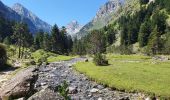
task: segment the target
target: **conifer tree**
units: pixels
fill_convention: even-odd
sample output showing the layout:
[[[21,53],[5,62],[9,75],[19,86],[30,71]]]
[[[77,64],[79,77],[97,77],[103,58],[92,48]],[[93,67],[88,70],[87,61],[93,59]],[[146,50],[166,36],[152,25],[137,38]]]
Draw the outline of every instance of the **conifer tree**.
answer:
[[[147,45],[149,36],[151,32],[151,27],[149,21],[147,21],[145,22],[141,25],[139,33],[138,40],[140,47],[143,47]]]
[[[59,53],[60,47],[59,41],[60,42],[59,40],[60,36],[60,32],[57,25],[55,24],[52,29],[51,36],[51,42],[52,52]]]
[[[160,49],[161,44],[160,33],[158,31],[157,26],[156,26],[150,35],[148,45],[147,44],[148,49],[148,53],[153,54],[153,55],[158,54],[161,48]]]

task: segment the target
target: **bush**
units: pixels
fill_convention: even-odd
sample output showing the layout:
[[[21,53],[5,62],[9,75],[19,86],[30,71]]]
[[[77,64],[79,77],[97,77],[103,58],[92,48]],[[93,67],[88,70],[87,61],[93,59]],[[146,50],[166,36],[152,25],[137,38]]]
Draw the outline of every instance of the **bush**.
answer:
[[[0,64],[1,66],[6,64],[7,62],[7,54],[6,50],[4,46],[0,44]]]
[[[47,66],[48,63],[47,58],[49,57],[43,57],[39,59],[38,60],[38,65],[42,65],[44,62]]]
[[[104,56],[102,54],[98,53],[96,54],[95,55],[93,61],[97,66],[104,66],[108,65],[108,60],[106,60]]]
[[[66,100],[71,100],[69,96],[68,95],[69,91],[68,90],[68,84],[65,80],[63,83],[63,84],[55,87],[55,92],[59,92],[64,98]]]
[[[36,65],[36,62],[33,60],[32,60],[28,62],[27,61],[26,66],[35,65]]]

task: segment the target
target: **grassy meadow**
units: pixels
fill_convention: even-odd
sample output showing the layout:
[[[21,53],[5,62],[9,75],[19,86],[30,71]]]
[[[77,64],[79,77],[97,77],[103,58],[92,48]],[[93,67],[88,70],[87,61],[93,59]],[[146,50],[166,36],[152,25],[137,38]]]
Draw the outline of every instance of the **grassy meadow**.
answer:
[[[33,52],[31,56],[35,59],[36,63],[38,60],[39,59],[40,59],[44,57],[47,58],[47,61],[50,62],[62,61],[69,60],[75,58],[75,56],[71,56],[59,55],[54,53],[43,51],[45,50],[38,50],[34,52]]]
[[[30,63],[31,61],[35,61],[38,65],[38,60],[44,58],[46,58],[48,63],[60,61],[69,60],[74,58],[77,56],[70,56],[60,55],[50,52],[45,51],[41,49],[39,50],[35,50],[37,51],[31,52],[32,51],[28,48],[25,48],[25,53],[27,56],[25,59],[24,55],[22,59],[19,59],[18,56],[18,47],[17,47],[13,45],[8,45],[2,44],[0,45],[4,45],[7,52],[8,60],[7,64],[11,67],[17,67],[14,65],[16,65],[16,62],[18,64],[17,69],[18,67],[17,71],[18,70],[25,68],[32,65]],[[5,67],[8,69],[5,65],[4,68],[5,70]]]
[[[170,62],[168,61],[164,62],[152,60],[151,58],[147,56],[133,55],[116,55],[109,54],[107,57],[109,61],[110,66],[96,66],[92,61],[90,62],[80,62],[76,64],[75,65],[75,69],[82,73],[86,74],[89,78],[101,84],[106,85],[110,87],[115,88],[119,90],[124,90],[128,92],[142,92],[150,94],[155,94],[158,96],[162,96],[169,97],[170,95],[170,77],[169,79],[170,73]]]

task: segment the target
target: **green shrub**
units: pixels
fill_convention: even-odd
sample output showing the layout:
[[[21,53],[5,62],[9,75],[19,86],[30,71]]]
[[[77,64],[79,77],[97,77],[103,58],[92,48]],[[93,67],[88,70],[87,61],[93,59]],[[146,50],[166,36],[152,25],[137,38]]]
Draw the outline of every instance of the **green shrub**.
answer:
[[[108,60],[105,59],[105,56],[101,55],[103,54],[98,53],[96,54],[95,55],[93,61],[96,65],[100,66],[104,66],[108,65]]]
[[[28,62],[27,61],[26,66],[35,65],[36,65],[36,62],[33,60],[32,60]]]
[[[43,57],[39,59],[38,60],[38,65],[42,65],[43,63],[48,64],[47,58],[49,57]]]
[[[55,91],[60,93],[64,98],[66,100],[71,100],[69,96],[68,95],[69,91],[68,90],[68,84],[65,80],[63,84],[56,87],[55,86]]]
[[[6,50],[4,46],[0,44],[0,64],[1,66],[6,64],[7,62],[7,54]]]

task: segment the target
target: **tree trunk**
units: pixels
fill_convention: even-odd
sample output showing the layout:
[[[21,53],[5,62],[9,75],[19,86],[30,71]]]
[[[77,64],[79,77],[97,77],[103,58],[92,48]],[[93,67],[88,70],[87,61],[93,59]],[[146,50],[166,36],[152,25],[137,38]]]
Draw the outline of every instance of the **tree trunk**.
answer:
[[[19,43],[19,51],[18,54],[19,52],[18,57],[19,59],[21,56],[21,47]]]
[[[22,45],[21,57],[22,60],[24,53],[24,46]]]

